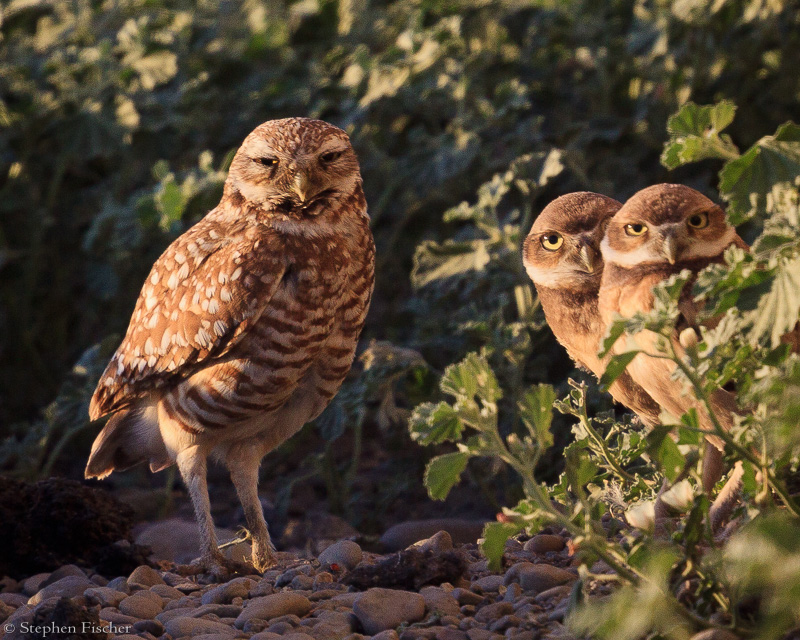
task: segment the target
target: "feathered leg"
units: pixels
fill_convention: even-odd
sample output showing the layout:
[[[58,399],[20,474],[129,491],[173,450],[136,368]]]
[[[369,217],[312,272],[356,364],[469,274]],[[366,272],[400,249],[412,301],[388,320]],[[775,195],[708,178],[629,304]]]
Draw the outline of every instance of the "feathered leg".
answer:
[[[262,572],[276,564],[274,549],[269,533],[263,510],[258,494],[258,472],[260,459],[255,456],[242,456],[241,451],[237,451],[237,455],[229,455],[226,459],[226,463],[230,471],[231,478],[239,497],[252,538],[252,563],[257,570]]]

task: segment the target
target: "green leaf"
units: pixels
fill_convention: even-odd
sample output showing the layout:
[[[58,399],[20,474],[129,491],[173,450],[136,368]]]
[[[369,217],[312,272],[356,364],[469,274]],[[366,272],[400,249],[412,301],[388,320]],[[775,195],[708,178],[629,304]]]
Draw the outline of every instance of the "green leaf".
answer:
[[[766,218],[783,210],[788,203],[796,200],[800,170],[800,126],[790,122],[780,126],[775,135],[763,137],[740,157],[726,164],[720,173],[720,193],[729,202],[728,215],[732,224],[737,225],[751,219],[757,219],[759,229]]]
[[[486,524],[483,533],[483,541],[481,545],[481,549],[488,562],[490,571],[499,571],[502,566],[502,560],[505,548],[506,541],[512,536],[517,534],[523,529],[522,525],[511,523],[491,522]]]
[[[600,379],[600,385],[606,390],[624,372],[628,365],[641,351],[635,350],[613,356],[608,363],[605,371]]]
[[[670,482],[674,482],[678,477],[685,465],[685,458],[680,452],[677,445],[668,434],[661,441],[656,450],[656,456],[661,464],[664,474]]]
[[[520,417],[534,438],[542,449],[552,446],[553,438],[550,428],[552,421],[552,413],[556,398],[556,393],[552,386],[547,384],[540,384],[527,391],[519,402]]]
[[[783,335],[794,328],[800,316],[800,255],[796,255],[786,259],[780,259],[773,278],[770,283],[767,292],[762,295],[753,314],[754,321],[750,334],[753,342],[758,342],[763,338],[768,338],[771,347],[777,347]]]
[[[668,168],[673,169],[684,164],[711,158],[718,158],[730,160],[738,156],[738,150],[728,135],[720,135],[721,131],[727,127],[733,120],[736,108],[731,101],[723,101],[717,104],[701,106],[691,102],[687,103],[668,120],[667,128],[671,139],[666,143],[661,158],[662,164]]]
[[[418,289],[434,281],[475,271],[482,271],[489,263],[491,258],[489,252],[487,242],[483,240],[475,240],[466,242],[457,242],[449,241],[441,244],[433,242],[424,242],[419,245],[415,254],[411,277],[412,285]]]
[[[469,354],[459,363],[449,366],[445,371],[441,384],[442,391],[455,397],[471,399],[477,395],[483,402],[494,403],[503,396],[498,381],[485,357],[474,352]]]
[[[471,454],[465,452],[456,452],[438,456],[430,460],[426,467],[424,478],[424,483],[431,498],[437,500],[444,500],[452,488],[459,480],[461,474],[465,469]]]
[[[439,444],[446,441],[455,441],[460,439],[464,425],[453,407],[443,401],[437,404],[431,403],[425,403],[416,407],[409,421],[409,426],[412,439],[424,445]]]
[[[614,321],[608,329],[602,343],[602,350],[599,355],[604,358],[617,341],[626,331],[627,321],[624,319],[619,319]]]

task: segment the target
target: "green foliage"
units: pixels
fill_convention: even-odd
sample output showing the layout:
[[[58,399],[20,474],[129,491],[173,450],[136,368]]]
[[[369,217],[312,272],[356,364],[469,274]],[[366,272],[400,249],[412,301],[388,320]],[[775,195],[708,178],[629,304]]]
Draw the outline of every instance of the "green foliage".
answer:
[[[608,599],[576,605],[568,621],[574,630],[599,638],[689,638],[697,630],[722,624],[744,635],[778,639],[799,624],[793,592],[786,596],[779,585],[795,579],[800,553],[790,535],[800,518],[800,504],[785,480],[800,464],[800,433],[796,428],[800,410],[796,399],[800,358],[788,348],[798,340],[792,332],[800,317],[798,255],[796,197],[770,200],[771,209],[732,219],[759,218],[762,231],[751,253],[734,247],[726,252],[724,264],[712,266],[694,279],[685,271],[656,286],[653,311],[615,322],[604,341],[603,352],[627,333],[653,332],[658,338],[651,356],[674,360],[687,393],[696,396],[712,416],[713,430],[702,430],[695,409],[683,416],[662,416],[666,425],[646,433],[605,413],[589,413],[586,384],[572,382],[568,397],[558,401],[551,385],[512,387],[516,404],[498,404],[504,394],[502,380],[524,380],[524,361],[500,362],[501,371],[517,365],[521,375],[495,376],[487,356],[474,353],[447,369],[439,385],[449,401],[417,407],[412,420],[412,432],[422,444],[456,443],[458,452],[439,454],[428,467],[424,480],[432,497],[442,499],[457,481],[470,456],[490,457],[506,464],[519,475],[526,498],[486,528],[483,549],[492,567],[500,567],[506,538],[522,530],[533,533],[546,522],[568,529],[581,553],[583,588],[588,597],[599,583],[589,568],[598,556],[614,569],[620,585]],[[737,198],[756,204],[761,194],[777,193],[800,181],[800,167],[790,162],[794,150],[785,133],[795,125],[783,125],[775,138],[763,138],[740,157],[731,139],[719,133],[733,122],[734,105],[722,103],[711,108],[689,104],[671,119],[663,160],[668,165],[713,158],[724,159],[720,187],[735,213]],[[732,458],[743,461],[745,499],[738,509],[741,528],[725,545],[714,539],[706,523],[710,505],[699,484],[704,437],[712,434],[724,441]],[[564,450],[565,468],[559,481],[548,485],[533,475],[544,450],[553,444],[551,429],[552,408],[574,419],[573,440]],[[741,407],[748,407],[728,433],[714,417],[712,399],[718,387],[734,383]],[[677,351],[672,338],[682,293],[688,285],[697,303],[699,329],[681,339],[686,351]],[[780,170],[773,170],[772,159],[761,164],[757,181],[744,171],[733,181],[730,167],[752,153],[763,154],[766,140],[782,140]],[[663,504],[687,513],[667,539],[654,529],[654,497],[664,478]],[[641,351],[630,351],[611,358],[600,385],[612,384]],[[601,524],[605,514],[625,519],[640,532],[610,538]],[[497,353],[497,347],[489,341],[481,353]],[[788,562],[776,578],[771,566]],[[764,547],[765,554],[744,550]],[[504,424],[517,425],[509,433]]]

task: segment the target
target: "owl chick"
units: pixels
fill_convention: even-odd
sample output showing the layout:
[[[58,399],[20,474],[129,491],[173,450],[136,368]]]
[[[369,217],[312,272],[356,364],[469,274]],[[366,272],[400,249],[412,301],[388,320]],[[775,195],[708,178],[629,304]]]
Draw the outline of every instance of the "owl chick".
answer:
[[[84,475],[99,478],[146,461],[154,472],[176,463],[189,490],[202,538],[201,567],[219,578],[234,570],[218,549],[211,515],[206,473],[208,457],[223,463],[229,470],[251,532],[253,566],[262,571],[274,563],[273,549],[258,495],[258,468],[263,457],[319,414],[336,393],[351,366],[373,290],[375,254],[357,158],[345,132],[325,122],[300,117],[265,122],[248,135],[233,159],[220,204],[167,248],[146,279],[124,339],[101,378],[90,405],[91,419],[112,416],[95,441]]]
[[[622,205],[614,199],[592,192],[576,192],[558,198],[545,207],[534,223],[523,245],[523,259],[528,275],[534,283],[548,323],[557,339],[565,348],[574,362],[599,377],[605,371],[605,364],[598,356],[601,340],[606,330],[598,310],[598,296],[603,268],[603,262],[600,247],[606,224]],[[660,406],[627,375],[623,374],[609,389],[615,400],[637,413],[645,425],[652,427],[659,423]]]
[[[653,286],[686,268],[696,273],[710,264],[722,262],[724,250],[731,245],[748,247],[728,223],[723,210],[697,191],[682,185],[660,184],[641,190],[629,199],[609,222],[601,247],[605,266],[599,294],[600,316],[607,327],[617,314],[626,317],[651,310],[654,302]],[[697,410],[702,428],[709,431],[713,429],[709,414],[693,394],[684,392],[682,383],[672,377],[677,365],[670,360],[638,354],[627,367],[627,372],[662,408],[679,417],[692,408]],[[714,446],[707,447],[703,485],[709,492],[721,475],[721,441],[711,435],[708,439]],[[712,395],[711,404],[715,415],[726,430],[732,428],[736,402],[732,394],[720,389]],[[638,347],[649,353],[656,353],[657,333],[642,331],[633,337]],[[694,326],[696,314],[687,291],[679,304],[686,323]],[[685,353],[677,334],[671,339],[675,350],[681,357]],[[618,353],[626,349],[621,339],[613,348]]]

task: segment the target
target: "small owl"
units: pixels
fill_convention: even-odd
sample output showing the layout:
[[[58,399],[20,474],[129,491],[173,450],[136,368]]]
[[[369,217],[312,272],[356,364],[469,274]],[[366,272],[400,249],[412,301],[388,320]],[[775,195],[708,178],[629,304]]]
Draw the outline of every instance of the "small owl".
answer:
[[[176,462],[191,496],[203,540],[201,567],[219,578],[234,570],[217,548],[206,481],[207,458],[218,460],[228,467],[253,538],[252,562],[259,571],[274,564],[273,550],[258,494],[258,468],[263,457],[319,414],[338,390],[350,368],[369,305],[374,279],[374,249],[357,157],[345,132],[327,123],[305,118],[293,118],[264,122],[247,137],[233,159],[220,204],[192,228],[175,240],[155,263],[144,284],[125,337],[100,380],[89,409],[92,420],[112,415],[94,443],[84,475],[101,478],[144,461],[156,472]]]
[[[696,273],[708,265],[723,261],[724,250],[731,245],[748,248],[732,226],[728,224],[723,210],[696,190],[680,185],[660,184],[638,191],[611,219],[601,246],[605,266],[599,296],[600,313],[604,324],[608,326],[617,314],[626,317],[651,310],[654,302],[653,286],[686,268]],[[676,366],[672,361],[638,354],[627,367],[627,373],[662,407],[674,416],[680,416],[691,408],[697,409],[703,429],[712,430],[710,416],[693,394],[684,392],[682,382],[673,378]],[[725,429],[732,427],[736,403],[733,395],[721,389],[712,396],[712,408]],[[719,478],[721,471],[721,441],[712,436],[707,439],[716,446],[707,450],[708,457],[704,469],[704,487],[709,491]],[[642,331],[633,337],[638,347],[649,353],[656,353],[657,333]],[[694,325],[696,313],[687,287],[680,306],[685,324]],[[672,341],[677,353],[683,356],[684,352],[676,332]],[[613,348],[618,353],[627,350],[621,339]]]
[[[528,275],[534,283],[548,323],[557,339],[565,348],[575,363],[600,377],[605,369],[605,363],[597,356],[605,329],[598,310],[598,296],[603,268],[600,246],[607,221],[623,206],[618,201],[596,193],[578,192],[560,197],[548,205],[537,218],[523,246],[523,259]],[[659,423],[660,407],[626,373],[611,386],[610,391],[614,399],[637,413],[645,425],[652,427]]]

